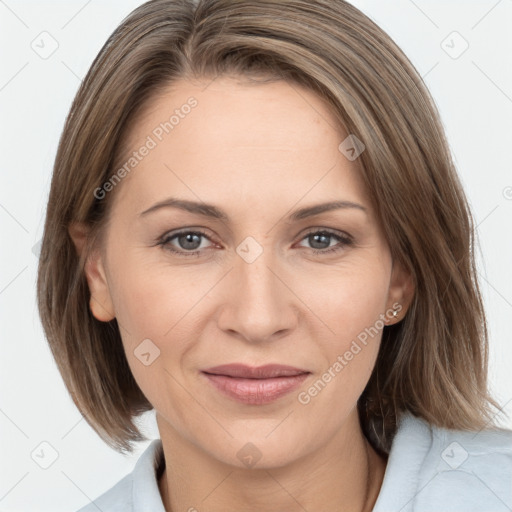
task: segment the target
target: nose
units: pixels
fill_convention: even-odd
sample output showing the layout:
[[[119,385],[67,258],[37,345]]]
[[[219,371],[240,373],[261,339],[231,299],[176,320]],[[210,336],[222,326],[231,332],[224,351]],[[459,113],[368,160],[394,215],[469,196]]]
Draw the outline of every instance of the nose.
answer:
[[[298,321],[298,309],[293,291],[293,283],[287,283],[286,272],[280,271],[281,267],[277,263],[270,248],[265,249],[252,263],[237,254],[234,259],[234,267],[225,283],[227,289],[226,298],[218,319],[218,327],[222,330],[249,342],[256,343],[274,340],[292,332]]]

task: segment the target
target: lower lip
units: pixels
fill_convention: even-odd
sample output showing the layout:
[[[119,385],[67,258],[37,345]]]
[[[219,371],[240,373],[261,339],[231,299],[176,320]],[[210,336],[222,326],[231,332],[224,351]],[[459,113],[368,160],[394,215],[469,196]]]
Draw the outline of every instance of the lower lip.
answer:
[[[308,377],[308,373],[292,376],[287,376],[262,379],[238,378],[230,377],[222,375],[214,375],[203,372],[210,382],[220,391],[226,395],[237,400],[242,403],[260,405],[272,402],[289,393],[300,386],[304,380]]]

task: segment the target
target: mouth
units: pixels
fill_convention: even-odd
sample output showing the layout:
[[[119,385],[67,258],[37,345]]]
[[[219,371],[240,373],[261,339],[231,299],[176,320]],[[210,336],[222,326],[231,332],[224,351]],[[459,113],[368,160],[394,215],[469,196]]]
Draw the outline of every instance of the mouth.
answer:
[[[228,364],[209,368],[201,372],[214,387],[218,391],[229,397],[245,404],[261,405],[275,401],[297,388],[312,373],[307,370],[285,365],[273,364],[257,367],[252,367],[241,364]]]

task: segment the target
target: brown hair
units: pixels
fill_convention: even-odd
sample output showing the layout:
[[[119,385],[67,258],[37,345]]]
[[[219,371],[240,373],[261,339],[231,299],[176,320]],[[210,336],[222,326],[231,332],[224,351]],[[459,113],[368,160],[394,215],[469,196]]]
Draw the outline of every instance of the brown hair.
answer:
[[[470,211],[456,172],[435,104],[416,69],[388,35],[359,10],[343,0],[152,0],[135,9],[112,34],[94,61],[75,98],[62,133],[55,162],[42,243],[37,286],[38,304],[43,327],[62,377],[77,407],[104,441],[118,451],[132,451],[131,442],[144,440],[133,419],[152,407],[132,377],[123,348],[117,321],[99,322],[92,315],[89,308],[90,295],[84,272],[84,261],[106,221],[112,198],[96,199],[94,192],[112,176],[116,160],[133,120],[148,101],[178,79],[229,75],[274,77],[309,88],[325,100],[344,129],[364,142],[366,149],[359,157],[366,187],[382,224],[394,258],[412,273],[416,296],[402,322],[385,327],[376,366],[358,403],[362,427],[377,450],[388,453],[400,411],[407,410],[433,424],[456,429],[481,429],[491,421],[492,407],[498,407],[487,391],[487,331],[473,255],[473,226]],[[92,229],[87,248],[79,257],[67,230],[72,222],[83,222]]]

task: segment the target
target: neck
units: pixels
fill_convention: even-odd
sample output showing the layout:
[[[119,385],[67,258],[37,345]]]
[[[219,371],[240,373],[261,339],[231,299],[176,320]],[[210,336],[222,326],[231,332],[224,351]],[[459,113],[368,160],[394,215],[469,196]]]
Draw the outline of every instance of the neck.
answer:
[[[161,433],[165,460],[169,462],[159,480],[159,489],[166,512],[176,512],[180,510],[199,510],[203,512],[222,512],[232,510],[278,512],[284,510],[295,512],[329,510],[341,510],[349,512],[370,512],[376,502],[385,472],[386,462],[370,445],[359,429],[356,436],[338,436],[329,443],[309,455],[286,466],[267,468],[240,468],[220,462],[194,445],[185,442],[172,430],[164,429]]]

